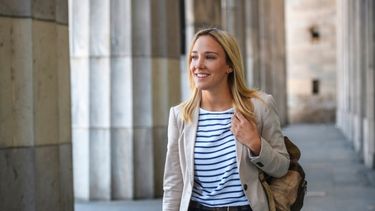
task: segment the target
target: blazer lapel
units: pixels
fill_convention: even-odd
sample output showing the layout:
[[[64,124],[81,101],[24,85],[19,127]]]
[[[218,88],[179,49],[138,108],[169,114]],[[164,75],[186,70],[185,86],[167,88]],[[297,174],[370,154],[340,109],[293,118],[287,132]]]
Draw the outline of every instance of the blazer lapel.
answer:
[[[236,151],[237,166],[240,171],[240,166],[242,158],[243,145],[235,139]]]
[[[185,135],[186,153],[187,165],[189,172],[191,172],[192,177],[194,177],[194,149],[196,137],[197,128],[198,120],[199,110],[198,108],[194,110],[192,117],[192,122],[188,124],[185,125]]]

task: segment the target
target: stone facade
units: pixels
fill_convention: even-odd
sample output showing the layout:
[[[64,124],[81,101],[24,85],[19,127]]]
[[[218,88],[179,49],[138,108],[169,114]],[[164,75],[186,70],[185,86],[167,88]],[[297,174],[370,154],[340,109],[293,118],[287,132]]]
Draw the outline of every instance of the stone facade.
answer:
[[[69,60],[68,23],[68,2],[64,0],[56,1],[17,1],[5,0],[0,3],[0,147],[0,210],[23,210],[32,211],[57,210],[66,211],[73,210],[73,185],[72,162],[71,127],[71,105]]]
[[[318,123],[335,121],[336,99],[336,5],[335,0],[303,0],[299,1],[293,0],[287,0],[286,5],[287,49],[287,60],[288,72],[287,76],[288,88],[288,106],[290,123],[311,122]]]
[[[375,30],[373,26],[375,18],[374,14],[375,6],[374,2],[370,0],[359,1],[337,0],[337,10],[338,14],[337,23],[338,30],[337,37],[338,48],[337,49],[337,61],[338,69],[337,73],[338,83],[338,91],[337,125],[353,144],[355,149],[368,167],[375,168],[375,139],[374,135],[375,127],[374,119],[375,115],[375,87],[374,83],[375,79],[374,68],[374,54]]]

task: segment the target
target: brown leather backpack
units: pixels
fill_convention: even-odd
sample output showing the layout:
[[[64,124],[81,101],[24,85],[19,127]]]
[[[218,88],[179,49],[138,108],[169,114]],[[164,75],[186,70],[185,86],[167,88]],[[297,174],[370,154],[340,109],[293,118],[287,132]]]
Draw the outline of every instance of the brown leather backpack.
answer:
[[[275,178],[267,175],[263,172],[260,171],[259,178],[266,193],[268,199],[269,209],[271,211],[298,211],[302,208],[305,195],[307,188],[307,182],[305,179],[305,173],[302,167],[298,162],[301,155],[299,148],[289,140],[289,138],[285,136],[284,139],[285,144],[290,157],[290,164],[289,169],[287,174],[280,178]]]

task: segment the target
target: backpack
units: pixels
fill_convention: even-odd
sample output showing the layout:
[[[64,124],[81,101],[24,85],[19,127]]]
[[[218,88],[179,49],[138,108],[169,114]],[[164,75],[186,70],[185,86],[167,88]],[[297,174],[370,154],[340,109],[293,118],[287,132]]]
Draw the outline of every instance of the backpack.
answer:
[[[298,162],[301,154],[299,148],[288,139],[285,135],[284,140],[288,153],[290,157],[290,165],[287,174],[280,178],[276,178],[266,175],[262,170],[258,176],[267,196],[269,208],[270,211],[300,211],[303,205],[305,195],[307,188],[307,182],[305,179],[305,173],[302,167]]]

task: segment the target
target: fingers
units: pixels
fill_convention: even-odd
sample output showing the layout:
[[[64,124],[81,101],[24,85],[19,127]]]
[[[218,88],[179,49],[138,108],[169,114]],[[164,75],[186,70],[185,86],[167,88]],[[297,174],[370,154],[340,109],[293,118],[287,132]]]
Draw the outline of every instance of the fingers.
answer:
[[[238,118],[239,122],[243,122],[248,120],[243,116],[243,114],[239,112],[235,112],[234,114],[234,118],[235,116],[237,120]]]

